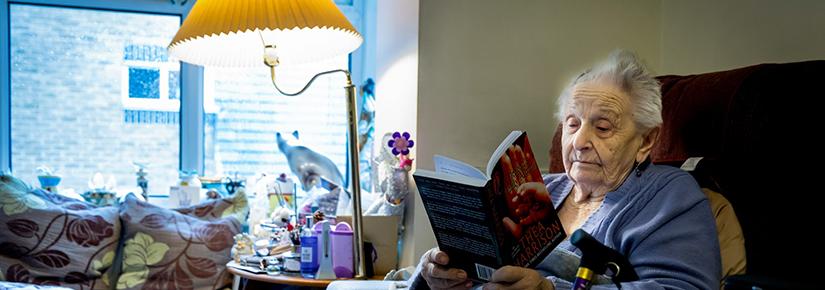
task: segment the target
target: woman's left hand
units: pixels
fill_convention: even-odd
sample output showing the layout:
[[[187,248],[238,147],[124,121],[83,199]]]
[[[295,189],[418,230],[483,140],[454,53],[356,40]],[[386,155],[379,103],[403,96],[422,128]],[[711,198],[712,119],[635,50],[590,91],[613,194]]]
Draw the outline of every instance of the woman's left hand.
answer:
[[[483,290],[555,290],[554,285],[548,280],[542,276],[535,270],[521,267],[509,266],[505,266],[492,273],[491,281],[483,286]]]

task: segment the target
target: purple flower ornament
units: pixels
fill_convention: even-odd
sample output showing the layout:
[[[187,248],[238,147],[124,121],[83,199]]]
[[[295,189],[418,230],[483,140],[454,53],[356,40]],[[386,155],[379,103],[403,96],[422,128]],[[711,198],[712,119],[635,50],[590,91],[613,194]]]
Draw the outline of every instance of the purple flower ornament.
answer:
[[[410,152],[409,148],[412,148],[414,145],[414,141],[410,139],[410,135],[407,131],[402,134],[398,132],[393,132],[392,139],[388,141],[388,145],[392,150],[393,155],[408,155]]]

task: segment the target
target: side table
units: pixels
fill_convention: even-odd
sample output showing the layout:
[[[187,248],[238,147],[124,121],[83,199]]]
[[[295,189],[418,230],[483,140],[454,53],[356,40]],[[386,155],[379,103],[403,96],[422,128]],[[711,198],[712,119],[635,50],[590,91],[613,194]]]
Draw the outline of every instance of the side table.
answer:
[[[263,273],[255,273],[234,267],[237,265],[232,260],[227,266],[227,271],[233,275],[234,275],[233,281],[232,290],[239,290],[241,279],[244,279],[261,282],[265,284],[292,286],[300,287],[308,289],[324,289],[332,282],[337,280],[310,279],[302,277],[300,273],[283,272],[276,275],[271,275]],[[369,279],[372,280],[382,280],[384,276],[375,276]],[[348,279],[339,279],[342,280],[350,280]]]

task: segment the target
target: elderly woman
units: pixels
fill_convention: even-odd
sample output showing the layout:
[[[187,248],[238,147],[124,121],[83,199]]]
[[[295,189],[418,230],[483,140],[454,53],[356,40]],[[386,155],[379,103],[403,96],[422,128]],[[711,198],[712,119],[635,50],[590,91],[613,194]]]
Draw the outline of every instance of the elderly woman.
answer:
[[[544,177],[544,183],[568,236],[577,229],[583,229],[601,242],[626,256],[641,279],[621,284],[624,289],[719,289],[720,269],[720,254],[715,225],[708,201],[690,175],[676,168],[649,164],[649,155],[656,141],[662,121],[660,85],[631,52],[617,51],[607,61],[576,78],[563,92],[559,100],[558,117],[563,124],[562,146],[565,174],[552,174]],[[508,266],[498,269],[483,289],[571,289],[581,253],[568,241],[564,241],[535,269]],[[465,272],[449,267],[449,256],[435,248],[423,255],[419,266],[420,276],[431,289],[465,289],[473,287]],[[611,283],[596,287],[615,288]],[[420,279],[414,284],[423,286]]]

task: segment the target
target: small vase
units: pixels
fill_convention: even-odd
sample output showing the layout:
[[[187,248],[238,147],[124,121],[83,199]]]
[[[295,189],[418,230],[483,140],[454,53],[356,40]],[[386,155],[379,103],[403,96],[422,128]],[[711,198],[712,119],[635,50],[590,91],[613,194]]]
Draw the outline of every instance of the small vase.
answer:
[[[405,169],[401,168],[394,168],[388,186],[385,196],[388,202],[392,205],[398,205],[402,204],[406,197],[409,191],[409,171]]]

